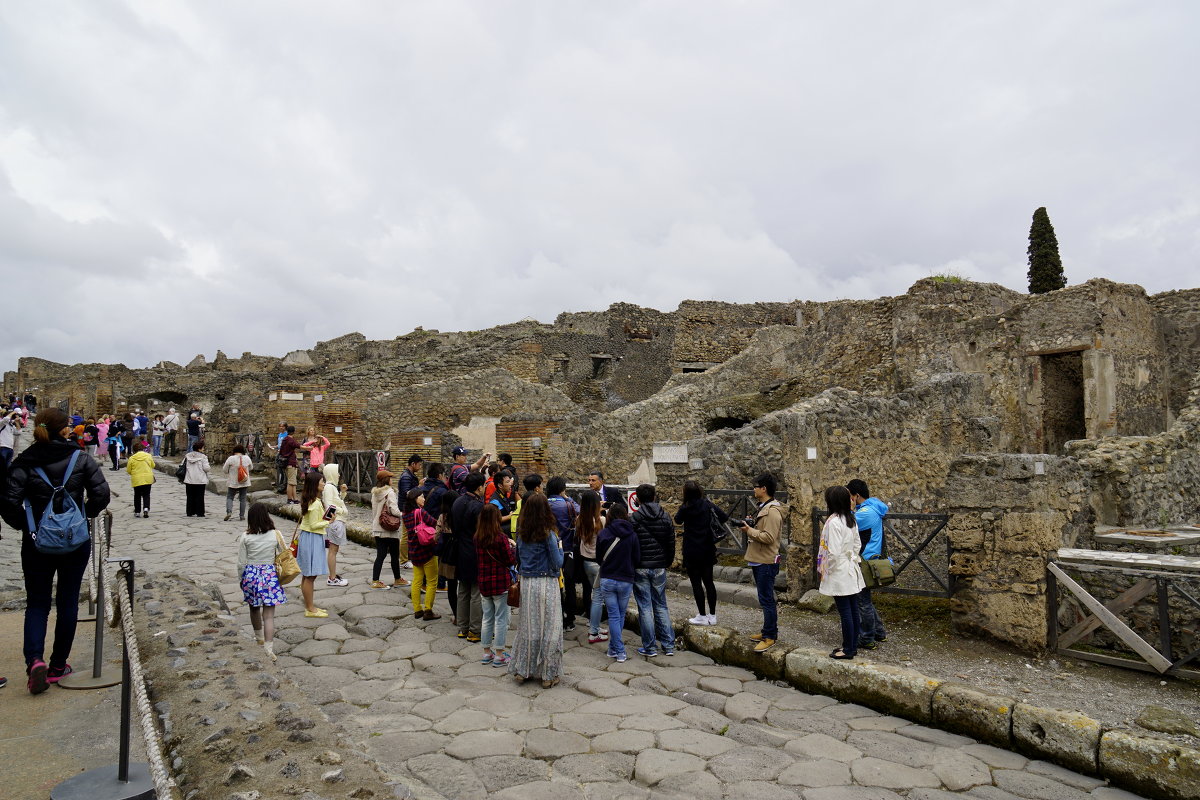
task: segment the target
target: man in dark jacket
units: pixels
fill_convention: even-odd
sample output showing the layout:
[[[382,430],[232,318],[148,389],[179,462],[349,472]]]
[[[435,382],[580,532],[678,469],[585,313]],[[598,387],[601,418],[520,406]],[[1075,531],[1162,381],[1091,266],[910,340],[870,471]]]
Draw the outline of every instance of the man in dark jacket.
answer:
[[[98,464],[65,438],[70,432],[70,420],[64,412],[51,408],[43,411],[36,420],[34,443],[14,460],[0,496],[0,515],[9,526],[22,531],[21,558],[27,594],[24,630],[24,652],[31,693],[40,693],[71,671],[67,662],[75,637],[80,589],[91,549],[90,541],[71,552],[59,554],[44,554],[36,548],[23,503],[28,499],[35,526],[40,521],[54,491],[34,470],[40,468],[54,485],[61,484],[71,457],[76,456],[74,467],[66,485],[66,492],[87,518],[94,518],[109,505],[110,490]],[[53,646],[48,665],[44,660],[44,649],[54,581],[57,574],[56,623]]]
[[[477,580],[477,558],[474,541],[479,516],[482,509],[485,478],[477,471],[467,476],[464,483],[464,493],[454,500],[450,514],[450,523],[455,542],[456,565],[455,574],[458,584],[456,603],[456,614],[459,631],[458,636],[472,642],[479,642],[482,623],[482,603]]]
[[[426,466],[426,477],[422,487],[422,492],[426,498],[424,510],[436,519],[442,514],[442,499],[447,489],[444,473],[444,465],[439,462],[432,462]]]
[[[655,486],[641,483],[635,491],[640,507],[629,518],[639,539],[640,555],[633,591],[638,608],[642,642],[639,654],[651,658],[659,655],[658,644],[666,655],[674,656],[675,636],[666,600],[667,569],[672,565],[675,553],[675,527],[671,518],[656,501]]]

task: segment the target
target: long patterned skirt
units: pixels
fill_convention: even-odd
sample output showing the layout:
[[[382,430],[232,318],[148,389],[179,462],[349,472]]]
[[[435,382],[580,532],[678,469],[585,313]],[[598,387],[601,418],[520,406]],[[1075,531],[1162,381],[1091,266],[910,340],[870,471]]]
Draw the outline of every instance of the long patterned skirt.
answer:
[[[563,623],[558,582],[557,577],[521,577],[521,602],[515,639],[511,648],[512,660],[508,669],[509,674],[526,678],[556,679],[562,674],[563,634]]]

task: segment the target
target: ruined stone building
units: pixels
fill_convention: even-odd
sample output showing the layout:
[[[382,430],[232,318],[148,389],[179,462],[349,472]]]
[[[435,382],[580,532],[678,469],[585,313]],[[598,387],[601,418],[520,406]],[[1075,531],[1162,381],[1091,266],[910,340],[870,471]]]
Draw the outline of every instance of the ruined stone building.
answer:
[[[513,453],[520,468],[580,479],[597,466],[618,482],[655,481],[671,503],[688,477],[710,488],[746,488],[764,468],[777,474],[788,493],[793,541],[787,565],[792,593],[807,586],[809,516],[826,486],[860,476],[897,511],[947,511],[955,624],[1024,646],[1045,644],[1045,560],[1059,546],[1088,546],[1096,524],[1132,525],[1200,519],[1200,288],[1148,296],[1140,287],[1097,280],[1035,297],[988,284],[933,278],[919,281],[905,295],[862,301],[737,304],[687,301],[670,313],[617,303],[604,312],[562,313],[552,325],[527,321],[476,332],[416,331],[389,341],[370,341],[354,333],[278,359],[250,354],[133,370],[121,365],[63,365],[26,357],[5,377],[5,392],[34,388],[41,399],[90,414],[198,403],[206,412],[211,452],[220,456],[237,434],[271,431],[280,420],[316,427],[342,449],[384,449],[398,459],[415,449],[429,459],[446,457],[452,444]]]

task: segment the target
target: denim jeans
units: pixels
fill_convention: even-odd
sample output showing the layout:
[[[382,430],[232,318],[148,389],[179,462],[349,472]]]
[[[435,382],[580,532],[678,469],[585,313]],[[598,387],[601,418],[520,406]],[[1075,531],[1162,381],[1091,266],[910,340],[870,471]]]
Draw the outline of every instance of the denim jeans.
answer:
[[[758,595],[758,600],[763,613],[763,624],[761,632],[763,637],[769,639],[778,639],[778,616],[775,589],[775,582],[779,569],[778,563],[758,565],[752,568]]]
[[[154,435],[152,438],[152,456],[157,457],[161,457],[161,452],[163,436],[161,435]]]
[[[247,509],[247,487],[241,487],[237,488],[227,488],[226,509],[227,515],[232,515],[233,500],[236,495],[239,499],[239,519],[245,520]]]
[[[14,448],[0,447],[0,460],[4,465],[6,467],[10,465],[14,455]]]
[[[666,601],[667,570],[663,568],[654,569],[637,569],[633,591],[639,614],[639,622],[643,649],[650,651],[656,650],[656,642],[661,644],[664,651],[673,653],[675,646],[675,636]]]
[[[622,634],[623,630],[623,623],[633,588],[632,583],[605,578],[600,580],[600,587],[606,606],[610,622],[610,637],[608,643],[608,655],[615,657],[626,655]]]
[[[194,446],[197,441],[199,441],[200,437],[188,434],[187,452],[193,452]]]
[[[842,650],[846,656],[856,656],[860,634],[860,619],[857,599],[859,595],[847,595],[845,596],[835,596],[834,600],[841,620],[842,636]]]
[[[55,601],[56,619],[53,646],[48,665],[57,669],[66,664],[70,654],[76,631],[80,591],[91,549],[91,541],[72,552],[58,555],[45,554],[38,551],[29,536],[23,535],[21,546],[21,559],[27,598],[24,625],[24,655],[27,668],[35,660],[44,660],[44,650],[51,604],[52,588],[56,572],[58,577]]]
[[[873,603],[870,589],[863,589],[857,596],[857,601],[860,618],[860,643],[866,644],[876,641],[883,641],[886,637],[886,630]]]
[[[599,580],[599,561],[584,559],[582,566],[592,587],[589,615],[589,635],[597,635],[605,605],[605,594]]]
[[[495,651],[502,651],[505,647],[507,633],[509,625],[509,608],[507,604],[507,593],[497,595],[481,597],[482,613],[481,645],[486,648],[490,648]]]

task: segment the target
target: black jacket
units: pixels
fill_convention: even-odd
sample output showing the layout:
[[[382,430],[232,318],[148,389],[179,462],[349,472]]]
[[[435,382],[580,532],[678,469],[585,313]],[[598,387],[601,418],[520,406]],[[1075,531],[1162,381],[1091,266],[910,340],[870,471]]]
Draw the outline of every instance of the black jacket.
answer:
[[[477,558],[474,540],[479,515],[483,505],[482,499],[472,492],[456,497],[451,508],[451,527],[454,536],[456,561],[456,579],[471,583],[477,582],[478,573]]]
[[[711,527],[711,520],[714,512],[721,522],[728,521],[728,515],[706,498],[701,498],[697,501],[688,501],[681,506],[674,517],[675,522],[683,524],[682,553],[685,567],[701,567],[715,564],[716,550]]]
[[[421,485],[421,479],[405,467],[398,480],[398,492],[400,498],[405,498],[409,491]]]
[[[99,464],[76,446],[60,438],[54,438],[47,443],[36,442],[18,456],[11,465],[0,499],[0,514],[8,525],[29,534],[23,502],[29,498],[35,523],[41,518],[53,490],[32,470],[40,466],[51,481],[57,484],[66,472],[67,463],[73,453],[79,453],[74,470],[67,484],[67,492],[89,518],[95,517],[110,504],[110,490]]]
[[[644,503],[629,519],[639,539],[640,551],[640,562],[636,565],[640,569],[650,569],[669,568],[674,560],[675,548],[675,528],[671,519],[658,503]]]
[[[442,514],[442,499],[447,489],[446,485],[441,479],[431,478],[427,478],[422,485],[422,491],[426,498],[426,502],[424,507],[425,511],[436,519]]]

